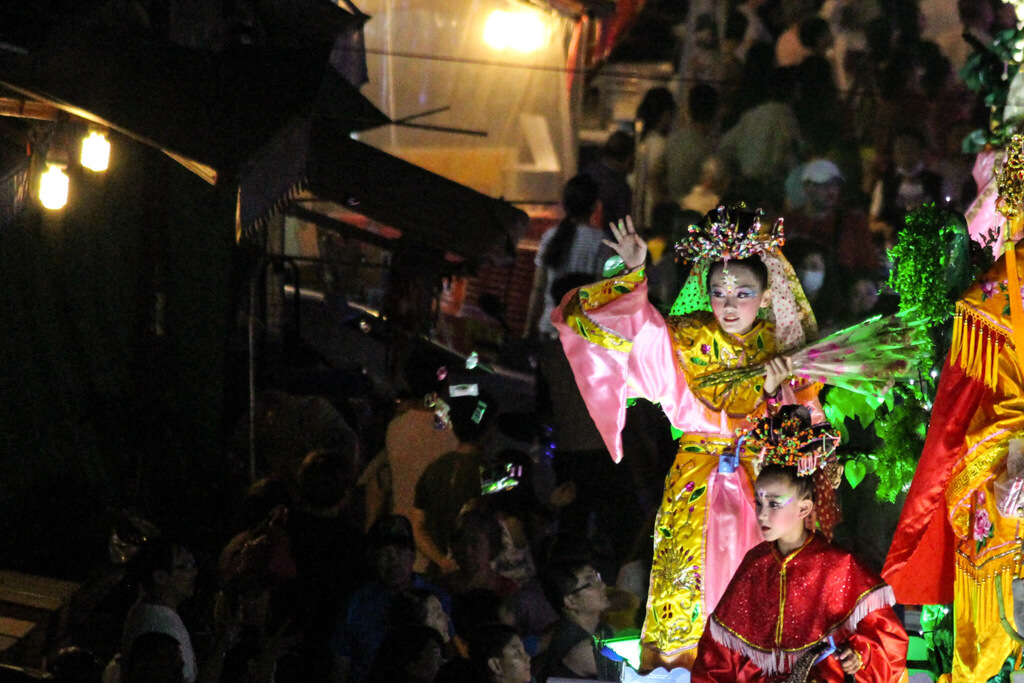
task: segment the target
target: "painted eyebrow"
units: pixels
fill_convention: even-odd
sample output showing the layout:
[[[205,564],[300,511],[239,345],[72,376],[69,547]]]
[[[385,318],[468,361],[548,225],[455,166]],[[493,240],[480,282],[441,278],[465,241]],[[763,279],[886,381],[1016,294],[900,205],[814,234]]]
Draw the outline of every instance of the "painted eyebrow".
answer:
[[[755,495],[759,498],[770,501],[778,501],[783,500],[787,501],[793,498],[794,496],[785,494],[781,495],[768,495],[759,492]]]
[[[736,288],[747,288],[754,289],[759,286],[756,284],[743,284],[737,283],[733,285]],[[713,281],[709,283],[711,287],[727,287],[727,283],[721,281],[717,282]]]

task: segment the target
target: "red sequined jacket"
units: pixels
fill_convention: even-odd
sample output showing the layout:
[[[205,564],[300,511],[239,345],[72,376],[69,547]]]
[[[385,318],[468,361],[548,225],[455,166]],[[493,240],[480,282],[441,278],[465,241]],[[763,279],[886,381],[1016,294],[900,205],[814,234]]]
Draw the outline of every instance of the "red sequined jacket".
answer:
[[[692,681],[750,682],[784,680],[800,656],[832,635],[838,651],[848,645],[861,656],[862,666],[854,678],[861,682],[897,682],[905,676],[908,638],[891,606],[895,601],[891,588],[846,551],[832,545],[817,535],[811,535],[802,547],[783,557],[773,542],[763,542],[748,552],[712,616],[699,644],[697,659],[692,675]],[[812,668],[807,681],[844,681],[844,674],[836,657],[829,657]]]

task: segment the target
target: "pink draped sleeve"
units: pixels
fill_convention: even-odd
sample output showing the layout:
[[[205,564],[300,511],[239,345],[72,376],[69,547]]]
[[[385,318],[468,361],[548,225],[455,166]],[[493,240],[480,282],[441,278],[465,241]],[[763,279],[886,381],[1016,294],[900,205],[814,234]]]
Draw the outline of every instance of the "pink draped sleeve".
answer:
[[[613,460],[620,462],[623,456],[621,432],[625,422],[627,398],[639,397],[656,402],[676,403],[671,399],[685,392],[685,380],[673,356],[671,337],[664,317],[648,302],[646,280],[642,270],[570,292],[550,317],[559,333],[562,345],[585,403]]]

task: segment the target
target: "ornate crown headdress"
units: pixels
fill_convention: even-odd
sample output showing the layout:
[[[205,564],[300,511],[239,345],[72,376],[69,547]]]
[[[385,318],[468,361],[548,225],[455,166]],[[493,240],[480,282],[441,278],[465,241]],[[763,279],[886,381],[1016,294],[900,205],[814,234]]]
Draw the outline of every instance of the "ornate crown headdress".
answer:
[[[675,245],[676,255],[683,261],[716,261],[724,259],[743,259],[755,254],[762,254],[777,249],[784,244],[783,219],[779,219],[766,230],[762,220],[764,214],[761,208],[750,212],[743,203],[733,207],[720,206],[707,214],[701,222],[688,227],[688,235]]]
[[[809,476],[822,469],[825,465],[835,461],[834,452],[840,441],[839,435],[833,432],[830,423],[811,424],[810,411],[804,406],[793,405],[782,407],[778,414],[764,417],[755,422],[754,427],[740,436],[749,447],[759,451],[755,466],[758,471],[767,465],[797,467],[798,476]]]
[[[782,407],[777,414],[764,417],[756,421],[754,427],[740,436],[739,440],[761,450],[754,462],[755,471],[759,472],[767,465],[796,466],[798,476],[810,476],[813,482],[815,501],[814,511],[806,520],[807,527],[812,530],[818,528],[827,539],[831,540],[834,527],[839,523],[840,515],[835,490],[841,481],[843,468],[833,453],[840,442],[840,436],[832,432],[831,426],[827,423],[812,425],[809,409],[801,405],[788,405]]]

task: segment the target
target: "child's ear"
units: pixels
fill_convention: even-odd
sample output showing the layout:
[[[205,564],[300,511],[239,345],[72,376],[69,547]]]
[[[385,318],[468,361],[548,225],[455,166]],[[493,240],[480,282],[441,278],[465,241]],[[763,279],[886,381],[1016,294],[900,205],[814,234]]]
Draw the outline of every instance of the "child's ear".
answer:
[[[768,308],[771,304],[771,289],[765,289],[762,295],[761,303],[760,304],[760,308]]]
[[[810,515],[813,509],[814,504],[812,499],[808,497],[800,501],[797,508],[800,519],[803,519]]]
[[[492,657],[487,660],[487,666],[490,671],[496,676],[501,676],[503,672],[500,664],[498,658]]]

